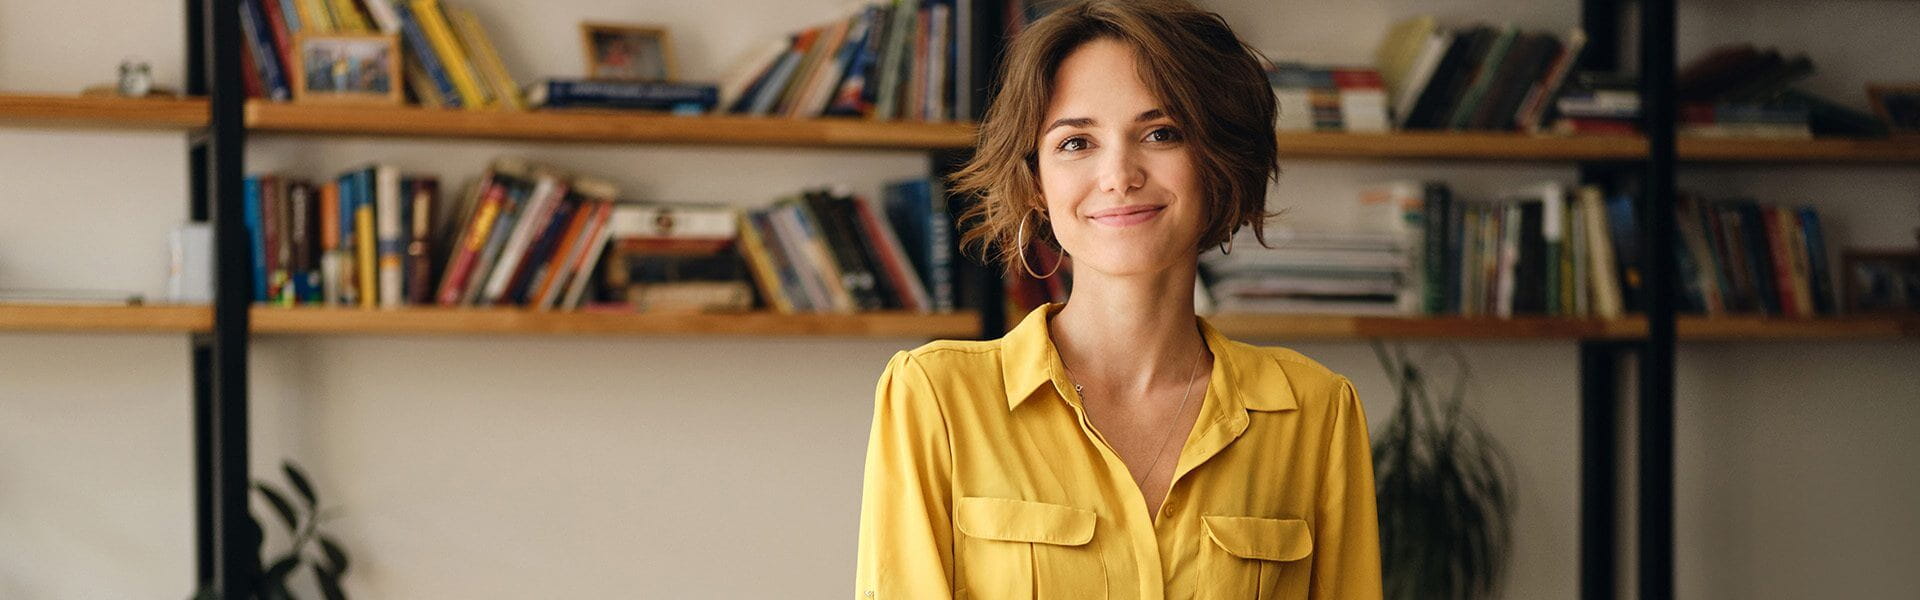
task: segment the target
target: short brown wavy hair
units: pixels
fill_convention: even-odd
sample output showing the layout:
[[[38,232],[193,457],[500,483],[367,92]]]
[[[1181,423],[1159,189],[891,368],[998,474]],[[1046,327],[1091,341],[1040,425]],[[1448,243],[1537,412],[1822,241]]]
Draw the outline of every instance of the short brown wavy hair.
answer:
[[[1185,136],[1209,204],[1206,222],[1194,253],[1227,242],[1242,225],[1249,226],[1264,247],[1264,221],[1278,214],[1265,212],[1266,188],[1278,175],[1274,96],[1265,75],[1265,59],[1233,33],[1223,18],[1183,0],[1089,0],[1068,5],[1033,23],[1014,40],[1001,67],[999,89],[978,129],[974,156],[950,179],[953,192],[978,199],[961,214],[961,249],[973,247],[983,262],[998,262],[1011,273],[1018,272],[1021,249],[1016,241],[1017,230],[1030,211],[1044,207],[1037,174],[1037,148],[1056,73],[1065,58],[1088,41],[1112,39],[1133,48],[1140,77]],[[1030,227],[1029,236],[1059,248],[1050,227]]]

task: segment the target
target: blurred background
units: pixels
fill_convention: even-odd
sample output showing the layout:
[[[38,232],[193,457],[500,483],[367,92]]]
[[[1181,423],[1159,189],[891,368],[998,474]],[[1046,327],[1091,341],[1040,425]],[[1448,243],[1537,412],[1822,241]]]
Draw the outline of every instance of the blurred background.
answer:
[[[939,337],[978,337],[1063,291],[995,280],[942,247],[936,175],[966,142],[980,103],[952,81],[983,81],[990,64],[944,64],[903,37],[899,71],[885,78],[888,30],[925,20],[933,40],[993,40],[1045,6],[977,0],[873,9],[826,0],[406,2],[246,0],[267,30],[243,24],[254,115],[245,143],[262,305],[248,358],[252,474],[307,511],[282,461],[301,466],[323,510],[322,530],[351,560],[340,585],[358,598],[835,598],[851,584],[862,467],[875,382],[890,355]],[[1354,380],[1379,440],[1403,397],[1368,341],[1381,338],[1417,357],[1457,350],[1472,373],[1457,398],[1505,458],[1510,545],[1490,598],[1581,598],[1581,503],[1581,468],[1581,343],[1635,339],[1636,279],[1617,277],[1619,313],[1604,312],[1593,249],[1621,263],[1656,260],[1584,235],[1624,224],[1576,210],[1587,182],[1604,198],[1638,196],[1627,176],[1594,176],[1645,146],[1632,121],[1639,104],[1608,104],[1635,84],[1638,3],[1604,4],[1621,31],[1585,31],[1588,52],[1609,39],[1619,70],[1566,68],[1562,85],[1545,85],[1588,7],[1580,2],[1202,1],[1273,62],[1282,105],[1282,172],[1268,205],[1288,211],[1276,226],[1305,236],[1264,265],[1209,269],[1201,306],[1236,339],[1295,348]],[[1866,93],[1870,83],[1910,98],[1920,78],[1910,47],[1920,4],[1894,1],[1701,1],[1677,6],[1676,66],[1694,85],[1693,136],[1716,136],[1731,159],[1680,165],[1677,185],[1718,216],[1752,205],[1812,209],[1818,224],[1788,211],[1782,279],[1762,279],[1709,224],[1676,300],[1684,325],[1674,353],[1673,595],[1692,598],[1910,597],[1920,586],[1920,441],[1919,329],[1897,281],[1920,243],[1920,140]],[[163,96],[185,89],[189,13],[182,2],[12,0],[0,5],[0,292],[0,598],[186,598],[196,590],[192,332],[207,330],[206,231],[190,224],[190,128],[154,115],[206,111]],[[1479,25],[1537,43],[1507,86],[1515,115],[1540,81],[1536,133],[1576,140],[1532,144],[1524,118],[1423,126],[1404,122],[1455,41]],[[1524,219],[1526,205],[1565,207],[1566,238],[1512,233],[1515,242],[1564,249],[1567,269],[1529,305],[1527,271],[1472,275],[1432,186],[1457,202]],[[301,35],[374,33],[395,22],[396,78],[354,77],[365,93],[293,89]],[[1386,288],[1326,293],[1286,271],[1286,251],[1309,252],[1315,234],[1358,245],[1384,240]],[[481,261],[451,304],[492,306],[473,318],[432,307],[448,289],[447,266],[492,188],[531,211],[493,245],[514,270]],[[1623,361],[1618,395],[1618,597],[1635,597],[1633,361]],[[764,91],[783,61],[808,74],[805,44],[846,47],[791,97]],[[292,544],[267,493],[253,495],[270,562]],[[305,599],[341,564],[316,545],[290,585]],[[1775,62],[1725,76],[1752,86],[1709,84],[1742,45],[1776,53]],[[629,61],[664,61],[659,76],[588,80],[596,61]],[[1889,270],[1893,289],[1851,291],[1852,254]],[[594,46],[593,25],[627,32],[632,56]],[[805,279],[809,239],[841,278]],[[661,205],[691,224],[718,213],[715,230],[674,229]],[[752,314],[681,319],[688,304]],[[1305,99],[1314,123],[1289,122],[1288,97]],[[437,75],[416,48],[451,49]],[[1337,74],[1342,84],[1294,86],[1288,78]],[[860,71],[862,26],[872,32],[871,71]],[[269,247],[267,232],[296,236],[302,249]],[[425,188],[432,204],[383,210]],[[417,235],[408,218],[416,206],[434,206]],[[1465,129],[1455,144],[1417,129]],[[847,87],[847,72],[870,74],[867,90]],[[428,243],[420,268],[400,248]],[[952,44],[953,57],[993,54]]]

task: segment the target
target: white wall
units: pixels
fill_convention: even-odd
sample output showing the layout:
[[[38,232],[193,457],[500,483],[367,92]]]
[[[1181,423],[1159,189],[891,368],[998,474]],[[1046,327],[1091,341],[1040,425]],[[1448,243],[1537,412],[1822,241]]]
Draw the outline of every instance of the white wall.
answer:
[[[282,456],[302,461],[341,516],[331,524],[357,559],[348,589],[363,598],[657,597],[662,598],[841,598],[851,576],[859,472],[874,381],[888,355],[922,340],[264,336],[254,343],[255,472],[270,475]],[[1683,598],[1894,597],[1918,587],[1908,566],[1919,560],[1920,469],[1914,469],[1920,349],[1908,342],[1689,344],[1680,351],[1678,573]],[[0,334],[0,598],[183,597],[192,584],[189,374],[184,336]],[[1,129],[0,287],[109,287],[160,292],[166,230],[185,216],[185,141],[178,135]],[[885,180],[925,173],[924,155],[908,152],[848,152],[256,137],[249,166],[319,176],[376,159],[460,181],[505,152],[612,177],[630,197],[757,204],[806,184],[841,181],[869,191]],[[1517,549],[1505,598],[1576,598],[1578,469],[1576,347],[1568,342],[1463,343],[1478,375],[1473,409],[1508,449],[1518,475]],[[671,25],[683,74],[712,77],[753,43],[832,13],[837,1],[637,2],[467,0],[488,24],[511,68],[522,77],[578,74],[577,21],[591,19]],[[177,3],[16,0],[0,3],[0,91],[68,91],[111,79],[119,59],[150,59],[162,84],[179,85],[183,15]],[[1883,2],[1778,3],[1755,7],[1713,1],[1682,11],[1683,58],[1711,41],[1747,39],[1810,51],[1823,71],[1812,84],[1855,105],[1864,79],[1920,80],[1920,64],[1902,64],[1898,23],[1915,23],[1920,4]],[[1480,16],[1558,30],[1577,24],[1577,3],[1404,2],[1272,3],[1238,0],[1214,3],[1252,43],[1274,55],[1360,63],[1391,19],[1426,11],[1456,22]],[[1683,172],[1684,184],[1753,194],[1766,201],[1814,201],[1844,243],[1897,244],[1915,224],[1920,175],[1910,168],[1724,167]],[[1569,166],[1291,161],[1275,197],[1299,227],[1338,227],[1354,185],[1395,177],[1445,177],[1470,197],[1545,178],[1572,179]],[[1376,422],[1391,410],[1391,394],[1364,343],[1312,343],[1296,347],[1354,378]]]

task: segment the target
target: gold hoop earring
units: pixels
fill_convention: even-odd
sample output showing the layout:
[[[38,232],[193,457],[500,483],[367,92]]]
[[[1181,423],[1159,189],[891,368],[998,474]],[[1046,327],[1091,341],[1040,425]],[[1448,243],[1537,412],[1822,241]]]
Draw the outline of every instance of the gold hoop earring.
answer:
[[[1223,242],[1220,246],[1222,255],[1228,255],[1231,251],[1233,240],[1231,236],[1227,241]]]
[[[1045,275],[1040,275],[1032,269],[1026,257],[1026,245],[1024,231],[1027,218],[1023,215],[1016,233],[1016,245],[1018,249],[1018,259],[1026,273],[1037,279],[1046,279],[1057,273],[1064,259],[1057,260],[1055,267]]]

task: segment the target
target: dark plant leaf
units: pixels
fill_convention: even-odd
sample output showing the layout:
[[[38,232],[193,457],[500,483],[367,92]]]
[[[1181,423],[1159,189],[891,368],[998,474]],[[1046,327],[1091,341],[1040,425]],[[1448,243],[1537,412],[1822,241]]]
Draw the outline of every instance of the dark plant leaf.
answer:
[[[347,571],[350,563],[348,557],[337,542],[329,537],[322,534],[319,538],[320,545],[330,564],[330,570],[337,575],[344,575]]]
[[[281,492],[264,483],[255,483],[254,487],[266,497],[270,504],[281,517],[283,521],[287,526],[290,532],[297,532],[299,522],[295,510]]]
[[[301,469],[291,461],[283,461],[282,469],[290,483],[306,502],[307,507],[311,512],[318,504],[317,497],[309,480]]]
[[[261,578],[262,588],[269,591],[278,590],[285,594],[286,581],[294,569],[300,565],[300,558],[297,552],[283,556],[275,561],[266,569]]]
[[[342,575],[339,571],[329,570],[316,563],[313,567],[315,577],[324,596],[328,600],[346,600],[346,596],[340,585],[340,579]]]

